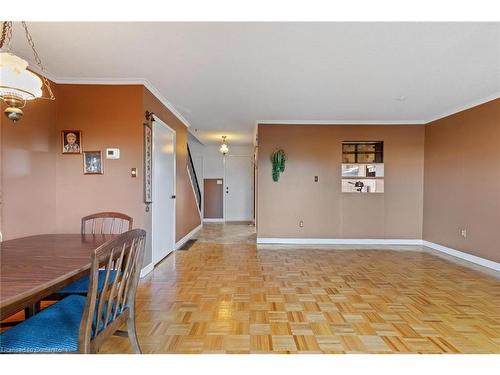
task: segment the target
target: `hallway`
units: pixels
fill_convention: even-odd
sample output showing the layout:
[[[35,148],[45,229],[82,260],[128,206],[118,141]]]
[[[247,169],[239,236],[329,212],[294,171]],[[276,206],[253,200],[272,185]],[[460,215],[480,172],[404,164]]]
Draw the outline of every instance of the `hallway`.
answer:
[[[250,222],[226,222],[224,223],[204,223],[202,229],[192,238],[197,240],[197,242],[204,243],[233,244],[231,243],[244,244],[256,244],[256,235],[255,226]]]

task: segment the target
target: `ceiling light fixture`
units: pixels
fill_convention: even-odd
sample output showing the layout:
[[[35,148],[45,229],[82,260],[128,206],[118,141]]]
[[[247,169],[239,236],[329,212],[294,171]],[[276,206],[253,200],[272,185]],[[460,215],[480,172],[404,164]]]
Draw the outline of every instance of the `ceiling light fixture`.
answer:
[[[226,140],[227,136],[222,136],[222,143],[220,147],[220,152],[225,156],[229,151],[228,144],[227,146]]]
[[[28,70],[28,62],[12,53],[11,50],[12,28],[12,21],[4,21],[2,24],[0,38],[0,99],[6,103],[7,107],[4,112],[7,117],[15,123],[21,119],[23,115],[22,109],[28,101],[40,98],[54,100],[55,97],[51,89],[49,80],[43,74],[41,77]],[[23,21],[22,23],[27,41],[33,52],[34,58],[41,72],[46,73],[35,47],[33,40],[28,30],[26,23]],[[45,86],[49,96],[43,97],[42,87]]]

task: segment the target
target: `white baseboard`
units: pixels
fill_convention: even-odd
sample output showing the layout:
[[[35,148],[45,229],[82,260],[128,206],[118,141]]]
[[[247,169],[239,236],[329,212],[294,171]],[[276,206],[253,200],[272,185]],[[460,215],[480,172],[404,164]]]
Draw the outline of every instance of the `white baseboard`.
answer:
[[[483,258],[470,254],[457,250],[440,245],[435,243],[423,240],[422,245],[447,254],[479,265],[498,271],[500,271],[500,263],[499,263]]]
[[[175,246],[175,250],[177,250],[183,246],[194,234],[202,228],[202,224],[201,224],[195,228],[185,236],[177,242],[176,242]]]
[[[350,239],[318,238],[265,238],[261,237],[257,239],[257,244],[282,244],[327,245],[422,245],[422,240],[418,239]]]
[[[500,263],[496,262],[447,247],[427,241],[419,239],[343,239],[321,238],[269,238],[259,237],[257,240],[257,244],[273,244],[318,245],[419,245],[428,247],[438,251],[467,261],[478,265],[492,269],[496,271],[500,271]]]
[[[154,265],[155,264],[151,263],[142,268],[140,274],[140,278],[142,278],[144,277],[152,271],[153,271],[154,267]]]
[[[204,217],[203,222],[225,222],[225,219],[221,218],[205,218]]]

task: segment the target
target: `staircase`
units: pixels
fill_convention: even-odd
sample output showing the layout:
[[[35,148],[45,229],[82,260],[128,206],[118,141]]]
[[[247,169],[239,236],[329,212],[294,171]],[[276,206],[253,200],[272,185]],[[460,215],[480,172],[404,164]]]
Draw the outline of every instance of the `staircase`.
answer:
[[[190,150],[189,145],[187,145],[188,157],[188,171],[195,194],[195,196],[199,210],[201,213],[202,203],[201,191],[199,185],[199,184],[191,154]]]

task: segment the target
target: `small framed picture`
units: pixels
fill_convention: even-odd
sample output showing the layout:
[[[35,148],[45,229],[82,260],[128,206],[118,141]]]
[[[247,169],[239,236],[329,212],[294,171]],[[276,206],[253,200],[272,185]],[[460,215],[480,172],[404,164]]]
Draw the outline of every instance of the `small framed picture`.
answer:
[[[83,151],[84,174],[88,175],[93,174],[103,174],[102,153],[101,151]]]
[[[64,130],[61,132],[62,142],[62,154],[81,154],[82,150],[82,136],[81,131],[77,130]]]

